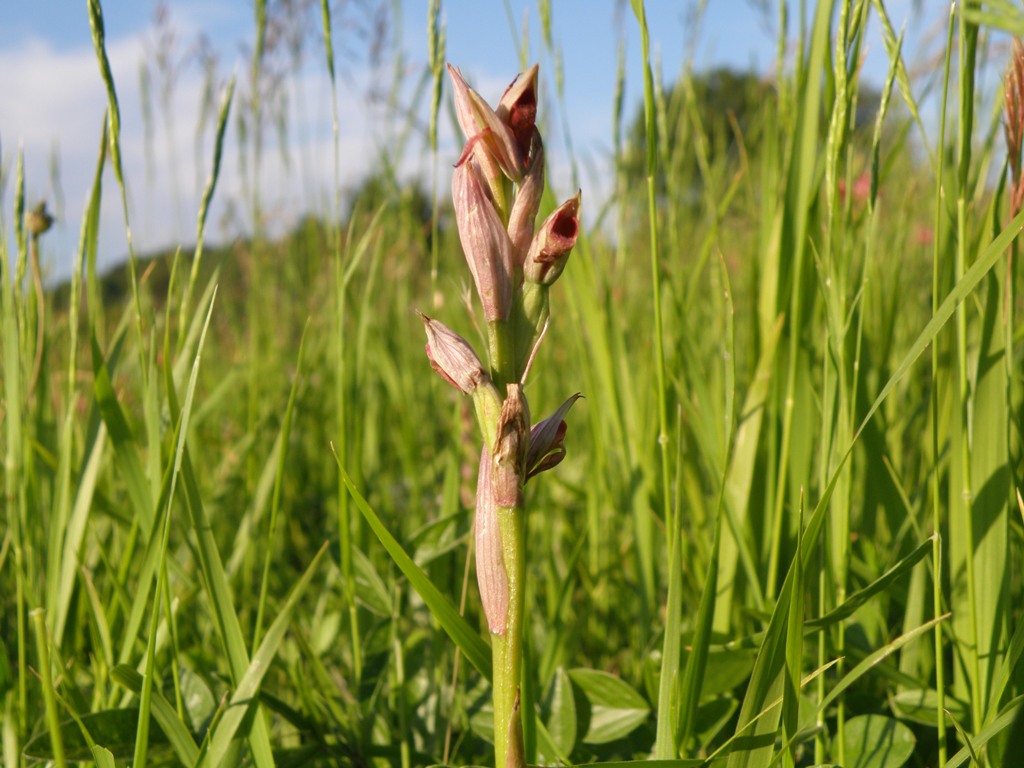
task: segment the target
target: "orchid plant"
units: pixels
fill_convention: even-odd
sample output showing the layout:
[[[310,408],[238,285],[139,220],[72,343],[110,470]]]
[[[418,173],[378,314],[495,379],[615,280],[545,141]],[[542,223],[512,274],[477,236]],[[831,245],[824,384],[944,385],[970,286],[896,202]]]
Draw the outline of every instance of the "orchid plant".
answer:
[[[551,416],[530,427],[529,408],[523,387],[549,323],[549,289],[561,274],[578,236],[581,193],[563,203],[536,228],[536,221],[544,187],[544,148],[536,123],[538,66],[533,67],[510,84],[494,110],[466,83],[458,69],[449,65],[458,121],[467,141],[454,170],[452,193],[459,236],[486,318],[489,366],[484,364],[468,342],[443,324],[423,315],[430,364],[445,380],[472,398],[483,441],[477,480],[475,520],[476,574],[482,605],[492,642],[495,766],[525,766],[519,706],[525,566],[523,485],[533,476],[557,465],[564,458],[565,416],[580,394],[571,395]]]

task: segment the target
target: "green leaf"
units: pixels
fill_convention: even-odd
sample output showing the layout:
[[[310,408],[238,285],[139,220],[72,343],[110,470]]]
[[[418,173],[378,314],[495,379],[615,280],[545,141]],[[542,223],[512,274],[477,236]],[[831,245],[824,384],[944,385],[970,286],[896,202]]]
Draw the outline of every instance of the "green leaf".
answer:
[[[739,706],[739,702],[731,696],[721,696],[702,702],[696,710],[693,727],[693,737],[698,744],[708,744],[717,736],[731,719]]]
[[[933,689],[910,689],[897,692],[891,699],[891,705],[894,712],[899,718],[934,728],[937,722],[938,700],[938,693]],[[966,706],[954,698],[947,692],[943,699],[944,708],[960,721],[969,716]]]
[[[210,521],[207,516],[199,486],[199,481],[191,462],[190,453],[186,446],[183,451],[181,471],[190,522],[196,537],[197,551],[204,578],[204,585],[229,662],[233,681],[239,681],[250,671],[250,660],[238,616],[233,606],[231,590]],[[263,717],[252,717],[249,737],[253,760],[261,768],[268,768],[275,764],[267,726]],[[178,405],[173,382],[168,369],[166,380],[170,412],[176,416]]]
[[[353,574],[355,578],[355,585],[356,595],[362,605],[372,612],[383,617],[390,616],[392,611],[391,600],[388,594],[387,588],[367,556],[359,548],[353,548]]]
[[[696,768],[707,764],[705,760],[697,759],[655,759],[653,760],[635,760],[603,762],[594,764],[602,768]]]
[[[559,667],[556,671],[551,683],[547,699],[547,727],[553,741],[563,755],[570,755],[576,743],[577,737],[577,715],[571,680],[564,668]]]
[[[900,768],[912,755],[916,744],[916,740],[912,731],[905,725],[894,719],[880,715],[863,715],[852,718],[846,722],[843,734],[843,741],[848,768]]]
[[[853,615],[857,609],[868,602],[874,595],[884,591],[890,587],[894,581],[906,573],[932,551],[934,540],[934,535],[922,543],[911,553],[901,560],[880,577],[867,586],[851,595],[839,606],[826,615],[819,618],[806,621],[803,625],[805,631],[828,628]]]
[[[949,614],[945,614],[922,624],[916,628],[907,632],[885,645],[869,654],[843,677],[829,692],[819,704],[818,711],[823,712],[836,700],[857,680],[889,656],[909,643],[916,640],[932,629],[939,623],[948,619]]]
[[[709,652],[706,658],[703,680],[700,692],[702,700],[729,693],[750,677],[756,656],[756,648],[719,648]],[[684,662],[688,660],[692,650],[684,647],[683,656]]]
[[[186,665],[181,665],[180,684],[183,705],[193,731],[201,735],[208,726],[217,706],[217,701],[207,682]]]
[[[326,542],[317,553],[307,569],[289,595],[279,614],[269,628],[232,697],[227,709],[215,728],[202,764],[210,766],[220,766],[224,764],[228,748],[238,729],[256,702],[259,687],[276,654],[291,620],[292,612],[309,585],[316,567],[328,546]]]
[[[490,650],[478,634],[459,613],[449,599],[442,594],[425,573],[411,558],[397,540],[393,537],[356,487],[339,460],[338,465],[343,481],[360,512],[395,563],[427,605],[435,618],[477,671],[489,681],[492,675]]]
[[[166,734],[170,745],[181,762],[189,766],[194,765],[199,755],[199,750],[191,733],[178,717],[174,707],[158,689],[154,688],[151,692],[151,715],[160,728],[150,731],[149,742],[150,749],[158,743],[157,734]],[[111,672],[111,680],[138,695],[143,691],[143,677],[130,665],[116,665]],[[137,710],[131,710],[136,713],[131,737],[134,742],[137,717]],[[131,752],[124,757],[131,758]]]
[[[139,711],[133,707],[98,711],[81,716],[78,722],[70,719],[61,723],[60,732],[64,747],[65,757],[70,761],[91,761],[93,757],[92,747],[81,729],[85,728],[95,745],[103,748],[117,759],[126,760],[132,758]],[[53,760],[49,735],[45,732],[34,738],[25,745],[24,756],[31,759]],[[168,738],[158,727],[150,733],[150,747],[153,754],[168,754]]]
[[[91,750],[93,758],[98,768],[116,768],[116,763],[113,754],[106,748],[98,746],[93,746]]]
[[[131,426],[119,402],[111,381],[120,342],[115,343],[109,359],[104,358],[95,333],[92,337],[93,370],[94,376],[94,395],[103,420],[106,425],[116,458],[114,465],[125,482],[127,493],[144,532],[148,536],[152,529],[155,510],[150,488]]]
[[[982,749],[992,738],[1013,725],[1014,718],[1024,700],[1024,695],[1016,697],[1008,702],[997,717],[973,736],[971,745],[976,750]],[[968,762],[971,758],[971,749],[966,745],[954,755],[946,764],[946,768],[958,768]]]
[[[650,712],[650,708],[645,699],[624,681],[603,671],[579,668],[569,671],[569,677],[584,695],[590,706],[589,728],[582,741],[591,744],[602,744],[621,738],[629,734],[646,720]]]

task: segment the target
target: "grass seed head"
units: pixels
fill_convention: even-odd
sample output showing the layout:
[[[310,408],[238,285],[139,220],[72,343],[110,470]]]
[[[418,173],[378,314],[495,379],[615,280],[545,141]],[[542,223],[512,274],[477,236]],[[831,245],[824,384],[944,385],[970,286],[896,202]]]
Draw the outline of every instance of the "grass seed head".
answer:
[[[1021,166],[1022,144],[1024,140],[1024,46],[1018,39],[1014,44],[1013,53],[1006,77],[1004,89],[1004,133],[1007,145],[1008,158],[1013,180],[1011,199],[1011,215],[1016,215],[1024,202],[1024,181],[1021,177]]]
[[[26,229],[33,238],[37,238],[49,230],[54,222],[54,217],[47,211],[47,202],[41,201],[25,216]]]

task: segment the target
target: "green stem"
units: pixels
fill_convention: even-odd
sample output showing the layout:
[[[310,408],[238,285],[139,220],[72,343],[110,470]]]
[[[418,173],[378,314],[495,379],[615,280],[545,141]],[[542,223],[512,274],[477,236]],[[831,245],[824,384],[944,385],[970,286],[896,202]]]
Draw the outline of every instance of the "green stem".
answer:
[[[511,745],[511,739],[522,740],[522,731],[510,735],[510,727],[521,676],[522,652],[522,632],[525,583],[525,537],[524,510],[521,503],[514,507],[499,507],[497,512],[502,541],[502,552],[508,580],[508,607],[504,635],[492,634],[493,668],[493,692],[495,759],[496,768],[504,768]]]
[[[504,392],[506,384],[516,381],[515,372],[515,352],[513,335],[511,331],[511,323],[507,320],[488,320],[488,339],[492,370],[492,379],[499,392]]]
[[[503,560],[508,584],[508,603],[503,634],[491,633],[493,671],[492,690],[494,719],[495,767],[504,768],[510,751],[518,748],[518,754],[522,754],[522,730],[520,721],[512,721],[521,678],[523,609],[525,588],[524,515],[521,491],[514,506],[497,506],[497,516]],[[504,392],[508,383],[517,382],[522,371],[517,370],[516,320],[488,321],[488,338],[491,356],[492,378],[498,392]],[[488,446],[487,453],[498,450],[495,441],[499,439],[501,415],[496,418],[481,418],[481,429]],[[524,475],[522,467],[518,467],[521,484]]]

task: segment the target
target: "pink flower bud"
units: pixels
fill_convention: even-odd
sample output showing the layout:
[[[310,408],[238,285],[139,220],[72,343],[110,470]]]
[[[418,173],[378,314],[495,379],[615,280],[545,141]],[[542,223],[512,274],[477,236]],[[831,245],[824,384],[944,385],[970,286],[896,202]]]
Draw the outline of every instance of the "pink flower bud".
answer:
[[[539,66],[536,64],[526,72],[518,76],[506,90],[499,102],[496,112],[497,116],[509,126],[524,157],[530,150],[536,122],[537,98],[537,86]]]
[[[494,454],[494,491],[495,503],[501,507],[511,507],[518,506],[521,500],[521,487],[525,479],[525,464],[529,441],[529,418],[526,401],[522,394],[521,384],[512,383],[507,386],[507,397],[503,403],[499,419]]]
[[[495,112],[464,80],[459,70],[449,64],[448,69],[453,85],[457,118],[461,128],[468,141],[479,141],[494,158],[504,174],[519,184],[525,171],[525,151],[521,149],[515,133],[510,125],[499,117]]]
[[[512,262],[512,243],[479,175],[479,167],[473,159],[467,159],[455,169],[453,180],[453,199],[457,225],[463,249],[488,321],[507,319],[513,295]]]
[[[539,132],[534,129],[530,158],[530,164],[523,182],[520,187],[513,203],[509,219],[508,232],[513,248],[514,262],[518,270],[522,269],[534,234],[535,222],[544,189],[544,154],[543,145]]]
[[[527,281],[550,286],[559,277],[578,238],[579,224],[578,216],[582,193],[578,192],[576,196],[559,206],[543,223],[534,238],[524,264],[524,276]]]
[[[551,416],[534,425],[531,430],[529,449],[526,460],[527,479],[559,464],[565,456],[564,439],[567,428],[564,418],[571,407],[581,395],[576,393],[565,401]]]
[[[493,489],[493,460],[489,449],[485,444],[481,453],[477,484],[475,522],[476,574],[482,604],[490,632],[503,636],[505,632],[509,599],[508,579],[503,557],[502,541]]]
[[[433,369],[453,386],[467,394],[472,394],[482,383],[491,381],[481,362],[467,341],[440,322],[421,314],[427,337],[426,352]]]

